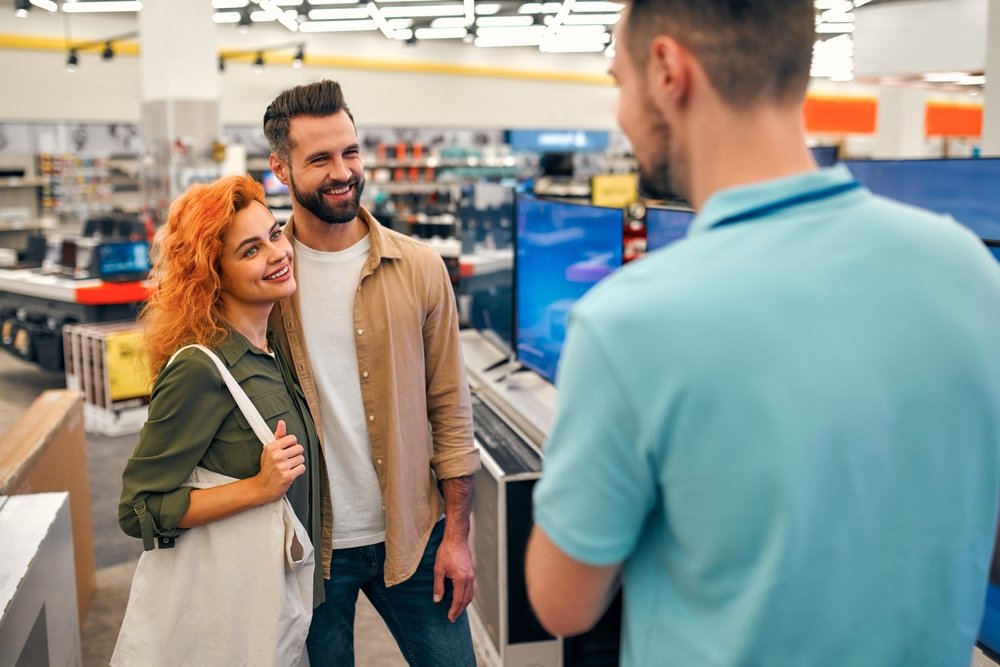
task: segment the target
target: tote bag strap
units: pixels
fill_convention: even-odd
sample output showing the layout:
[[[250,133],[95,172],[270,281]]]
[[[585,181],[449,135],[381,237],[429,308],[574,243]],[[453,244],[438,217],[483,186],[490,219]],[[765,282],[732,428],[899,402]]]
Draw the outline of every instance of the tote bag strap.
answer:
[[[275,440],[274,434],[240,385],[216,354],[206,347],[198,344],[193,344],[181,348],[175,352],[167,363],[168,366],[180,352],[189,348],[197,348],[207,355],[215,364],[242,413],[261,443],[265,445]]]

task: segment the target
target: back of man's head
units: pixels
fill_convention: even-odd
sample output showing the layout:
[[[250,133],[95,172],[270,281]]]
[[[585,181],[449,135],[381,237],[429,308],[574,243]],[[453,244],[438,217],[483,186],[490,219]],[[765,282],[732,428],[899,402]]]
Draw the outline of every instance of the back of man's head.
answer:
[[[675,38],[697,57],[718,95],[732,108],[743,108],[765,101],[784,103],[797,102],[803,98],[808,85],[812,51],[815,35],[815,11],[813,0],[629,0],[622,48],[626,48],[637,68],[644,70],[650,54],[651,41],[659,34]]]
[[[290,120],[297,116],[325,117],[344,111],[353,123],[354,119],[346,103],[339,83],[331,80],[323,80],[310,84],[297,86],[281,92],[266,109],[263,120],[263,129],[272,153],[286,161],[292,149],[289,133]]]

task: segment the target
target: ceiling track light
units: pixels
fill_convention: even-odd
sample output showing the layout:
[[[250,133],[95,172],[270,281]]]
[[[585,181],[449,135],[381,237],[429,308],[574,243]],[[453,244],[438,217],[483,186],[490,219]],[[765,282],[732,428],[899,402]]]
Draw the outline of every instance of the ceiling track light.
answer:
[[[68,72],[75,72],[79,63],[78,53],[76,49],[70,49],[66,63],[66,68]]]
[[[246,34],[252,25],[251,13],[249,7],[245,7],[240,10],[240,17],[237,26],[237,30],[242,34]]]
[[[291,62],[293,68],[299,69],[303,67],[304,63],[305,54],[304,53],[304,44],[300,44]]]
[[[113,59],[115,55],[114,49],[111,41],[107,41],[101,55],[103,61],[109,61]]]
[[[258,51],[255,59],[252,66],[252,70],[254,74],[259,74],[263,71],[264,65],[263,51]]]
[[[219,55],[218,60],[218,71],[221,73],[225,71],[225,67],[226,65],[225,60],[225,56],[221,55]]]
[[[31,7],[29,0],[16,0],[15,5],[15,17],[20,18],[25,18],[29,15],[30,5]]]

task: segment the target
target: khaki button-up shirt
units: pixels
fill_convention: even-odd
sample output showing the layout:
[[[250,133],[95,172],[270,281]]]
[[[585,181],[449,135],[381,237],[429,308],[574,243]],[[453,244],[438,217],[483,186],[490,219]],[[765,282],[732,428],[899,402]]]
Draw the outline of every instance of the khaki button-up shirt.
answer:
[[[358,215],[369,230],[371,246],[354,301],[354,323],[359,377],[342,379],[360,384],[372,450],[372,463],[378,478],[386,520],[384,580],[389,586],[403,582],[415,572],[433,527],[443,511],[443,501],[437,485],[438,480],[467,476],[479,470],[479,456],[474,444],[469,390],[459,340],[457,307],[446,267],[436,251],[417,240],[384,228],[363,207]],[[279,346],[291,361],[322,439],[323,430],[316,383],[312,370],[322,366],[323,359],[310,359],[300,324],[300,302],[297,294],[279,303],[271,315]],[[328,520],[323,527],[325,545],[331,542],[332,527]],[[325,572],[329,570],[331,551],[321,554]],[[294,233],[294,221],[290,218],[284,231],[291,239]],[[324,285],[299,285],[299,290],[323,290]]]

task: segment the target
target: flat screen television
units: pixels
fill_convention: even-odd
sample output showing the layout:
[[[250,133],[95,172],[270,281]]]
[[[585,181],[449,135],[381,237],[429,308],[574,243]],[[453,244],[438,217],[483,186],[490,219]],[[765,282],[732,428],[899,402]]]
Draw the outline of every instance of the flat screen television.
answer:
[[[277,176],[270,170],[265,170],[260,178],[266,195],[271,196],[286,195],[289,191],[287,186],[279,180]]]
[[[811,151],[816,162],[819,167],[825,167],[832,166],[839,161],[839,147],[835,145],[821,145],[811,147]]]
[[[877,194],[935,211],[949,214],[983,238],[1000,240],[1000,193],[997,188],[1000,178],[1000,158],[885,160],[844,161],[858,181]]]
[[[647,207],[646,212],[646,245],[647,253],[656,250],[685,237],[689,227],[696,214],[691,209]]]
[[[105,281],[118,282],[142,280],[147,278],[151,267],[149,256],[149,244],[145,241],[122,241],[122,242],[100,243],[96,249],[96,276]]]
[[[554,383],[570,309],[588,290],[621,266],[623,241],[623,210],[543,199],[520,195],[516,204],[515,271],[515,345],[517,358],[521,364]]]

